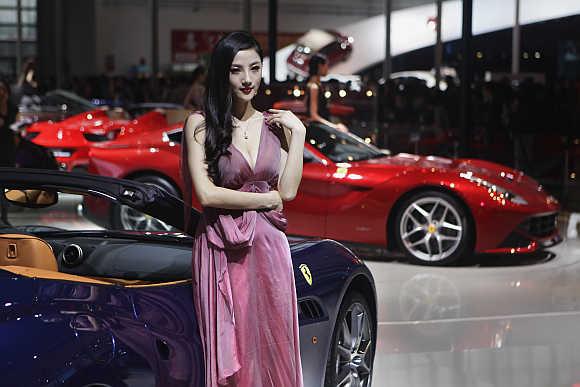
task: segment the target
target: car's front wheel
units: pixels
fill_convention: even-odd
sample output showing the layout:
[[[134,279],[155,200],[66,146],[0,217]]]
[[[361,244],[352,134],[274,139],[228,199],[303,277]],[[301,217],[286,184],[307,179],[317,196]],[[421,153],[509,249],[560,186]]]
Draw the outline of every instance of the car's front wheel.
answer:
[[[373,322],[373,315],[365,298],[359,292],[350,292],[342,302],[335,325],[325,375],[325,387],[370,387],[372,376],[372,367],[374,356],[374,345],[376,338],[375,326]]]
[[[434,265],[446,265],[465,257],[472,252],[473,231],[467,211],[457,200],[450,195],[442,192],[432,191],[427,191],[413,195],[404,201],[400,207],[394,224],[396,237],[400,248],[410,261],[416,263]]]

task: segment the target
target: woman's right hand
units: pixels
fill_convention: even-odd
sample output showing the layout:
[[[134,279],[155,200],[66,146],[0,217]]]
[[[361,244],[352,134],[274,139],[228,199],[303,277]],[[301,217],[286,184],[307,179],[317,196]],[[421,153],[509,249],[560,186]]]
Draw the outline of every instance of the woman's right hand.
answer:
[[[279,193],[276,189],[267,193],[268,197],[268,206],[267,204],[268,209],[272,209],[274,210],[281,211],[283,208],[283,202]]]

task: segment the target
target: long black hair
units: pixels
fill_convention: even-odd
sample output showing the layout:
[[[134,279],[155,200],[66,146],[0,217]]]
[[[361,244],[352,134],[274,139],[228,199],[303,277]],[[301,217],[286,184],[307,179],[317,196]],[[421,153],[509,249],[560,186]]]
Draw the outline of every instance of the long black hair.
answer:
[[[311,56],[309,63],[309,77],[313,76],[318,75],[319,70],[319,66],[328,63],[328,57],[325,55],[321,53],[316,53]]]
[[[241,50],[254,49],[263,60],[263,53],[259,44],[253,36],[246,32],[231,32],[218,41],[212,53],[207,75],[204,111],[205,111],[205,157],[208,167],[207,171],[209,176],[215,184],[220,184],[218,162],[221,156],[229,154],[228,148],[232,141],[232,94],[229,82],[230,67],[236,54]]]

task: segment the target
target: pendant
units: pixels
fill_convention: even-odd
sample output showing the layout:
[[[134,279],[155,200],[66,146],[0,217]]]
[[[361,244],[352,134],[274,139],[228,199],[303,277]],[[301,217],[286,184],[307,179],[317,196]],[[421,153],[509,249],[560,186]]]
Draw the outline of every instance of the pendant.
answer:
[[[246,139],[248,139],[247,131],[244,131],[244,139],[248,140]]]

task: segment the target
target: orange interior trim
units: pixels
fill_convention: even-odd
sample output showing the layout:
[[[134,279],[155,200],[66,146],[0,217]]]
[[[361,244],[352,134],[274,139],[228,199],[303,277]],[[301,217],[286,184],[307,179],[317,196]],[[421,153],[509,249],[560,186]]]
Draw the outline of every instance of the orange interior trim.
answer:
[[[0,269],[11,272],[11,273],[31,278],[38,278],[58,280],[88,283],[106,285],[112,285],[111,283],[87,277],[80,276],[58,272],[54,271],[28,267],[20,266],[1,266]]]
[[[171,285],[182,284],[191,283],[192,281],[191,279],[188,279],[184,280],[180,280],[168,282],[151,283],[147,284],[142,284],[128,285],[125,287],[132,288],[142,288],[146,287],[163,286],[167,286]]]
[[[159,286],[165,286],[191,282],[190,279],[166,282],[155,282],[139,280],[130,280],[114,278],[96,277],[87,277],[53,271],[21,266],[1,266],[0,270],[8,271],[14,274],[30,278],[39,278],[66,281],[104,285],[120,285],[131,288]]]

